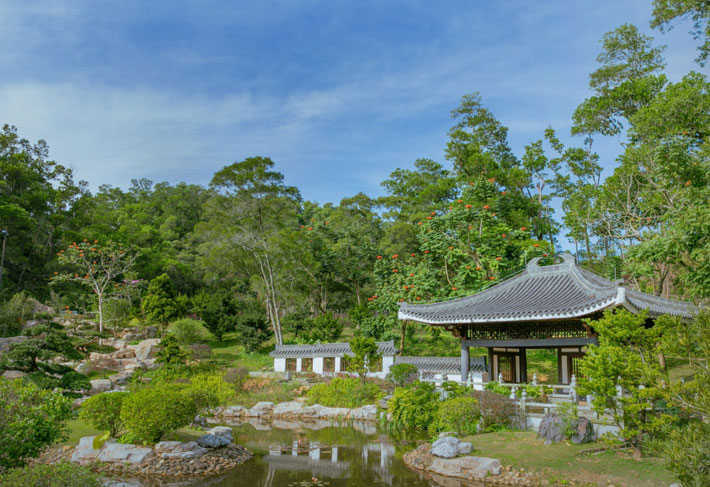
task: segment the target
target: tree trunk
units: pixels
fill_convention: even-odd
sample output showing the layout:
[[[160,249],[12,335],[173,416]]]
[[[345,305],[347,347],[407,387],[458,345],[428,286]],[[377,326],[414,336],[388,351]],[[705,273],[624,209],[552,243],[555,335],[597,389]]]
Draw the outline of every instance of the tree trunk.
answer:
[[[98,294],[98,300],[99,322],[99,345],[102,345],[103,319],[103,299],[102,294]]]

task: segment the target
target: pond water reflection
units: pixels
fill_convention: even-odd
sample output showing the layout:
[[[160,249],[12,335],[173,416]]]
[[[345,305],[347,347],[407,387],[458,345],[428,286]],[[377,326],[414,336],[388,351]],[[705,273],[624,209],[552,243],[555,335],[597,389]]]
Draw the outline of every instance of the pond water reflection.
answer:
[[[377,486],[400,487],[480,487],[480,483],[465,482],[441,477],[433,478],[426,474],[411,470],[403,462],[400,456],[414,447],[416,438],[395,437],[380,429],[372,423],[350,422],[339,424],[324,421],[310,422],[275,421],[271,423],[256,422],[227,425],[233,428],[235,442],[245,446],[254,452],[254,458],[228,474],[220,477],[201,479],[180,485],[194,487],[212,486],[217,487],[300,487],[300,482],[310,481],[314,478],[327,482],[333,487],[362,487]]]

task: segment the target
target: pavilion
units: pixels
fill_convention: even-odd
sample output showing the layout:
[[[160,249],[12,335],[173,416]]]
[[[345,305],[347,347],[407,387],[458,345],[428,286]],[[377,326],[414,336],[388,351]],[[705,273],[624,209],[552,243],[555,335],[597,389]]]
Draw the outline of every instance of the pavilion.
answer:
[[[582,320],[600,318],[606,309],[624,308],[636,314],[646,309],[650,325],[659,315],[668,314],[690,319],[698,310],[690,303],[657,297],[625,287],[622,280],[613,282],[576,265],[574,257],[567,253],[561,255],[562,263],[540,267],[538,258],[531,260],[523,272],[473,295],[429,304],[401,303],[397,318],[442,327],[461,340],[461,380],[466,381],[469,376],[470,347],[485,347],[488,351],[488,377],[493,380],[501,374],[505,382],[528,383],[526,350],[531,349],[556,349],[558,358],[558,384],[569,384],[572,374],[578,375],[578,363],[589,344],[598,344],[597,333]]]

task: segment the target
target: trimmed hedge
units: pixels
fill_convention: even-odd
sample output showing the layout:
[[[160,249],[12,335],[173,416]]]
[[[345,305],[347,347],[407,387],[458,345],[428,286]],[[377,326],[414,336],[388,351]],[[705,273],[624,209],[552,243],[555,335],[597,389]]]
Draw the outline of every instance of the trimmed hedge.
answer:
[[[197,412],[197,408],[193,399],[189,394],[173,385],[166,384],[155,387],[146,388],[130,394],[124,400],[120,416],[131,438],[146,443],[154,443],[160,441],[164,434],[190,424]]]

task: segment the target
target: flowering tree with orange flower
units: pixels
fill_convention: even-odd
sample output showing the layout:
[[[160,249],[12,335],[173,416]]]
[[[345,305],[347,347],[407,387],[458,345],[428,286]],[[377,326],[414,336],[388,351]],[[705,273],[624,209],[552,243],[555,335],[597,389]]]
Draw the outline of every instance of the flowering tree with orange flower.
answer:
[[[59,263],[67,270],[62,273],[56,271],[52,279],[52,283],[76,282],[90,289],[97,299],[99,320],[99,333],[103,333],[104,313],[104,304],[106,300],[122,292],[127,285],[125,280],[121,280],[131,269],[138,254],[130,252],[110,241],[102,245],[96,240],[90,242],[87,238],[82,241],[69,244],[67,248],[57,253]]]
[[[400,350],[403,350],[407,321],[396,322],[397,309],[400,302],[420,303],[469,295],[495,284],[502,278],[521,269],[530,258],[537,257],[551,260],[552,248],[549,242],[534,238],[529,224],[515,225],[526,221],[520,217],[517,196],[512,194],[493,178],[482,176],[465,185],[456,198],[442,211],[433,211],[418,223],[418,247],[406,253],[377,257],[374,271],[376,284],[375,294],[368,299],[369,306],[398,327],[400,332]]]

